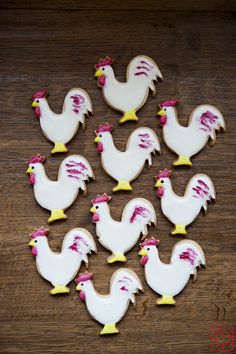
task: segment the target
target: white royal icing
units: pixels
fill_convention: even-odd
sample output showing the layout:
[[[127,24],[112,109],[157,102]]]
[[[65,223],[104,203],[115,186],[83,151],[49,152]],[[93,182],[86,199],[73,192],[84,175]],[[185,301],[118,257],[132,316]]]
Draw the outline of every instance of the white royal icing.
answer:
[[[148,200],[141,198],[134,198],[128,202],[123,210],[121,221],[116,221],[111,217],[110,210],[108,203],[105,201],[99,202],[99,196],[93,200],[93,206],[96,210],[96,232],[100,242],[104,247],[111,251],[113,255],[119,254],[123,254],[132,248],[136,243],[141,235],[146,237],[148,233],[148,226],[152,223],[156,224],[156,214],[152,205]]]
[[[200,246],[195,242],[191,240],[182,240],[175,245],[172,251],[170,263],[167,264],[162,262],[159,257],[159,251],[155,245],[147,245],[143,247],[146,250],[148,258],[144,266],[145,268],[145,277],[148,284],[155,292],[163,296],[175,296],[180,293],[187,284],[191,275],[196,277],[197,267],[206,264],[204,253]]]

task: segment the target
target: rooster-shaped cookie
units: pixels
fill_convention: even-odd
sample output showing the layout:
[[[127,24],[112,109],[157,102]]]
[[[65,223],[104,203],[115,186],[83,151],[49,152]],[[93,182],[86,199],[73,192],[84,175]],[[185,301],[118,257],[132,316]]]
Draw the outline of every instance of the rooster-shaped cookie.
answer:
[[[116,325],[126,313],[130,301],[135,305],[135,295],[140,289],[142,292],[142,285],[136,273],[129,269],[122,268],[113,273],[110,282],[110,293],[107,295],[101,295],[94,288],[92,280],[92,274],[85,273],[80,275],[76,280],[77,285],[76,290],[80,290],[80,299],[85,301],[88,311],[92,317],[103,325],[105,326],[100,333],[101,335],[108,334],[119,333],[119,331],[116,327]]]
[[[96,246],[92,236],[86,229],[80,228],[76,228],[71,230],[65,235],[60,253],[52,251],[49,246],[47,236],[46,236],[49,230],[42,228],[35,230],[31,235],[31,240],[28,245],[32,247],[32,254],[35,256],[37,269],[40,275],[54,286],[50,291],[51,296],[52,295],[63,293],[69,293],[70,289],[66,286],[75,276],[79,270],[81,263],[84,262],[87,266],[88,262],[88,255],[92,251],[96,252]]]
[[[104,97],[107,103],[116,110],[124,113],[123,117],[120,119],[119,123],[123,123],[129,120],[137,121],[138,119],[136,113],[145,103],[148,97],[149,91],[150,89],[155,94],[156,90],[154,82],[158,79],[162,79],[162,75],[156,63],[150,58],[146,56],[141,55],[132,59],[127,68],[126,82],[120,82],[116,79],[112,68],[113,60],[108,57],[101,59],[95,66],[96,71],[95,75],[98,79],[98,86],[102,88]]]
[[[173,164],[174,166],[185,165],[192,166],[191,157],[203,149],[209,139],[211,139],[211,145],[215,144],[216,136],[216,130],[225,130],[226,128],[224,119],[220,111],[214,106],[206,104],[196,107],[190,116],[187,128],[179,124],[175,107],[179,102],[175,100],[168,100],[162,102],[160,105],[161,110],[157,113],[160,118],[160,123],[163,127],[163,137],[166,144],[170,149],[178,155],[178,159]]]
[[[117,221],[112,218],[110,214],[110,210],[108,203],[112,198],[104,194],[102,195],[97,195],[92,201],[93,206],[90,210],[93,214],[92,219],[95,224],[96,222],[96,232],[100,242],[103,246],[112,252],[112,255],[107,260],[108,264],[117,261],[125,262],[127,260],[124,254],[126,252],[134,246],[141,234],[145,237],[148,233],[148,227],[151,223],[156,224],[156,216],[155,211],[151,203],[147,200],[143,198],[134,198],[127,203],[123,211],[121,221]]]
[[[159,151],[160,153],[160,146],[158,138],[154,131],[150,128],[142,127],[135,129],[129,137],[126,147],[126,151],[123,152],[116,149],[111,132],[114,127],[107,123],[99,126],[96,132],[96,137],[94,142],[98,144],[97,150],[101,155],[102,164],[105,171],[119,183],[113,188],[113,192],[121,190],[126,190],[128,191],[133,190],[129,182],[133,181],[141,172],[147,160],[150,167],[152,163],[152,153]]]
[[[155,185],[157,188],[157,195],[161,200],[161,207],[164,214],[175,226],[175,229],[171,231],[171,235],[178,234],[186,235],[186,226],[193,222],[200,212],[202,208],[206,211],[207,209],[207,202],[215,198],[215,189],[212,181],[206,174],[195,174],[190,180],[186,188],[184,196],[180,196],[176,195],[172,188],[172,184],[170,179],[171,171],[167,169],[163,171],[160,171],[155,177],[157,181]]]
[[[159,253],[157,247],[159,240],[154,239],[148,239],[141,243],[141,250],[138,255],[142,256],[140,263],[145,267],[145,277],[148,284],[154,291],[163,297],[155,302],[158,305],[174,305],[175,303],[174,297],[182,291],[189,281],[191,274],[196,280],[197,274],[197,270],[196,268],[206,264],[205,257],[202,249],[196,242],[189,240],[184,240],[177,243],[172,250],[170,263],[168,264],[162,262],[159,257]]]
[[[79,155],[71,155],[63,160],[60,166],[57,181],[50,180],[47,176],[43,164],[45,157],[39,155],[39,154],[28,160],[28,168],[26,172],[29,176],[29,181],[33,188],[35,197],[37,201],[42,207],[51,211],[51,215],[47,222],[51,222],[60,219],[66,219],[67,217],[64,212],[74,201],[78,194],[80,188],[86,193],[86,186],[85,182],[90,178],[94,178],[92,169],[88,161],[83,157]]]
[[[92,112],[92,105],[88,94],[83,90],[79,88],[74,88],[68,92],[65,98],[63,106],[62,113],[58,114],[53,112],[50,108],[46,99],[47,93],[44,89],[33,94],[32,99],[33,99],[32,106],[34,109],[36,117],[40,120],[40,125],[43,132],[47,139],[51,141],[55,144],[51,152],[51,153],[66,152],[68,151],[66,145],[73,137],[76,133],[80,123],[85,127],[85,116]]]

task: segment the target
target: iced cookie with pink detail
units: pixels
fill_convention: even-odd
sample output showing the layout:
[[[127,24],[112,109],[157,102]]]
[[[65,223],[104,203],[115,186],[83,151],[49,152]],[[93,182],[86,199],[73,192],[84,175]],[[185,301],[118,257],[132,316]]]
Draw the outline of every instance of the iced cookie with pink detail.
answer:
[[[152,156],[156,151],[160,152],[160,146],[158,138],[154,131],[152,129],[145,127],[141,127],[134,130],[129,137],[127,143],[125,151],[121,151],[116,148],[114,144],[111,132],[113,128],[113,126],[107,123],[99,126],[95,133],[97,134],[94,142],[98,144],[97,150],[101,155],[102,166],[109,176],[110,176],[119,183],[113,188],[113,192],[122,190],[131,191],[132,189],[130,182],[137,178],[144,167],[146,160],[151,167],[152,163]]]
[[[159,257],[159,252],[157,246],[160,241],[153,238],[146,240],[140,244],[141,249],[139,253],[141,257],[140,263],[145,269],[145,276],[147,284],[157,293],[163,297],[155,302],[158,305],[175,305],[174,297],[180,293],[184,289],[192,274],[194,280],[197,278],[197,267],[205,266],[206,262],[203,250],[196,242],[189,240],[183,240],[179,242],[173,247],[171,255],[170,263],[168,264],[162,262]]]
[[[88,161],[83,157],[79,155],[70,155],[63,160],[60,166],[57,180],[53,181],[47,177],[43,163],[46,158],[38,154],[30,159],[28,162],[28,168],[26,172],[29,176],[29,181],[33,188],[34,195],[39,205],[51,212],[51,216],[48,220],[49,223],[60,219],[66,219],[67,217],[63,210],[67,209],[74,202],[80,189],[86,194],[86,186],[85,182],[92,178],[94,179],[94,175],[91,167]]]
[[[193,222],[203,208],[206,213],[207,207],[207,203],[216,198],[215,188],[211,179],[206,174],[195,174],[190,180],[183,196],[176,195],[172,188],[172,183],[170,177],[171,171],[167,169],[161,171],[155,176],[156,182],[155,187],[157,187],[157,195],[161,200],[161,208],[163,213],[171,223],[175,224],[175,228],[171,231],[172,235],[178,234],[187,235],[186,227]]]
[[[123,123],[127,121],[137,121],[138,119],[136,113],[145,103],[149,94],[149,90],[153,91],[153,96],[156,92],[155,83],[158,79],[162,81],[162,75],[156,63],[150,58],[144,55],[140,55],[132,59],[128,65],[126,73],[126,82],[121,82],[116,79],[112,66],[114,60],[108,57],[104,59],[100,59],[98,63],[95,66],[95,77],[98,78],[98,86],[102,88],[104,99],[114,109],[123,113],[123,117],[119,121],[119,123]]]
[[[54,147],[50,153],[66,152],[68,151],[66,144],[73,138],[77,131],[80,124],[85,128],[85,117],[92,113],[92,106],[90,98],[86,91],[79,88],[72,88],[67,94],[65,98],[62,110],[62,113],[58,114],[52,111],[48,104],[47,98],[47,91],[41,90],[34,93],[32,97],[32,106],[34,109],[35,115],[39,120],[43,133],[47,139],[54,143]]]
[[[127,311],[130,302],[135,304],[135,294],[143,290],[142,285],[136,273],[129,269],[121,268],[116,271],[113,274],[110,281],[110,290],[109,294],[105,295],[98,293],[95,289],[92,280],[93,275],[88,273],[80,274],[76,281],[77,285],[76,290],[80,291],[79,295],[81,300],[85,301],[86,306],[89,313],[93,318],[104,326],[100,334],[102,335],[120,333],[116,326],[116,325],[124,316]]]
[[[113,219],[110,213],[110,209],[108,203],[112,198],[104,194],[102,195],[97,195],[92,201],[92,207],[90,210],[92,214],[92,220],[96,225],[96,233],[100,242],[104,247],[112,252],[112,255],[107,260],[108,263],[112,263],[117,261],[124,262],[127,260],[125,254],[129,250],[134,246],[140,237],[140,235],[145,238],[148,234],[148,226],[152,224],[156,225],[156,213],[151,203],[147,200],[143,198],[134,198],[128,202],[123,210],[121,221],[117,221]]]
[[[32,253],[35,258],[37,270],[42,277],[51,283],[53,287],[50,291],[50,295],[53,295],[71,292],[67,284],[73,280],[80,268],[82,262],[85,262],[86,266],[88,263],[88,256],[92,251],[96,253],[96,246],[92,236],[85,228],[76,228],[71,230],[65,235],[60,253],[52,251],[48,243],[47,234],[50,231],[42,227],[35,230],[30,236],[31,239],[28,245],[32,247]]]
[[[168,148],[178,155],[178,159],[173,164],[174,166],[185,165],[192,166],[191,157],[203,149],[209,139],[210,139],[210,145],[214,144],[216,140],[216,131],[221,130],[226,131],[226,125],[222,113],[215,107],[211,105],[205,104],[196,107],[192,113],[191,113],[187,127],[180,125],[178,121],[177,112],[175,107],[178,105],[178,101],[174,100],[165,100],[160,105],[161,110],[157,113],[160,119],[160,123],[163,127],[163,138]]]

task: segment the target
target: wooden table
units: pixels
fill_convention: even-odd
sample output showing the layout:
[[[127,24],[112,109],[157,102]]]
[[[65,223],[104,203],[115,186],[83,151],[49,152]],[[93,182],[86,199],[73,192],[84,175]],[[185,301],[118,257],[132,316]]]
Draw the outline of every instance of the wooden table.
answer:
[[[156,353],[171,354],[196,353],[203,354],[211,352],[209,338],[210,326],[217,324],[235,324],[236,315],[235,302],[235,195],[236,63],[236,40],[235,1],[210,1],[178,1],[144,1],[102,1],[79,2],[74,0],[37,2],[29,1],[3,1],[1,5],[0,39],[1,49],[1,63],[0,67],[1,133],[0,147],[1,151],[1,224],[0,255],[1,353]],[[137,297],[137,307],[130,306],[127,314],[119,325],[120,335],[99,337],[101,326],[89,316],[84,304],[80,301],[72,281],[70,296],[51,297],[48,293],[50,285],[40,277],[36,270],[35,263],[28,246],[29,235],[34,228],[47,225],[48,212],[37,205],[25,174],[26,161],[37,152],[47,157],[46,169],[50,178],[56,178],[59,165],[64,155],[50,156],[50,143],[44,138],[31,108],[31,93],[43,87],[50,92],[49,103],[56,112],[60,112],[63,100],[68,90],[75,86],[83,87],[90,94],[94,108],[94,117],[87,119],[87,131],[80,130],[69,146],[70,153],[79,153],[86,157],[94,167],[97,181],[89,183],[87,197],[80,197],[68,211],[68,220],[55,223],[50,226],[49,243],[54,250],[59,250],[65,233],[73,227],[80,226],[87,228],[96,237],[89,210],[91,197],[103,192],[110,194],[115,182],[104,173],[93,142],[95,129],[102,123],[109,122],[115,125],[113,137],[118,148],[124,149],[128,137],[135,127],[146,125],[156,130],[162,145],[162,154],[153,159],[152,169],[145,168],[141,175],[133,184],[133,193],[117,193],[110,204],[113,217],[119,219],[124,205],[133,197],[141,196],[150,200],[155,206],[158,216],[158,228],[151,227],[149,235],[160,238],[161,242],[159,248],[162,261],[169,262],[172,246],[182,238],[169,236],[170,224],[161,213],[159,200],[155,196],[153,177],[158,170],[170,166],[175,156],[164,146],[161,131],[156,118],[157,105],[161,100],[173,97],[180,100],[181,104],[178,108],[181,123],[186,124],[190,112],[198,105],[205,102],[216,105],[223,113],[227,124],[227,133],[218,135],[214,148],[208,146],[196,157],[192,168],[174,168],[172,177],[175,191],[182,194],[190,177],[199,172],[206,173],[213,179],[217,193],[217,203],[208,205],[208,213],[205,218],[202,213],[189,229],[188,237],[198,242],[205,251],[208,265],[206,269],[199,269],[197,283],[190,282],[186,289],[176,299],[178,304],[174,307],[156,307],[155,302],[157,295],[145,284],[143,268],[139,265],[138,244],[128,254],[127,266],[136,271],[144,285],[145,293]],[[107,106],[93,76],[94,66],[100,57],[109,55],[115,58],[114,70],[118,79],[124,80],[126,67],[131,58],[142,53],[148,55],[157,62],[164,76],[164,82],[158,85],[157,95],[148,99],[147,103],[139,112],[140,121],[119,126],[118,121],[120,115]],[[91,256],[89,270],[94,272],[94,283],[99,292],[106,293],[111,275],[120,265],[109,266],[104,262],[109,253],[96,241],[99,254]]]

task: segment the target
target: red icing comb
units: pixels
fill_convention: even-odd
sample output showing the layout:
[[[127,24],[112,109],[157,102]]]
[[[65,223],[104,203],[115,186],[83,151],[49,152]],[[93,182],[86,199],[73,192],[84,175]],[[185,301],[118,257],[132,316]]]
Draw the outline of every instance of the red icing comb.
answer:
[[[33,100],[39,98],[45,98],[48,94],[46,90],[40,90],[36,92],[32,95],[32,98]]]
[[[172,99],[168,100],[166,100],[161,102],[159,106],[162,107],[174,107],[178,105],[179,103],[179,101]]]
[[[28,164],[33,163],[42,163],[45,159],[45,157],[40,155],[41,154],[37,154],[36,156],[31,157],[31,159],[27,162]]]
[[[99,60],[99,61],[95,66],[96,69],[98,69],[103,66],[109,65],[110,66],[113,64],[114,60],[107,56],[106,58],[102,59]]]
[[[171,170],[168,170],[166,167],[163,171],[159,171],[159,172],[155,177],[157,180],[161,178],[169,178],[171,174]]]

